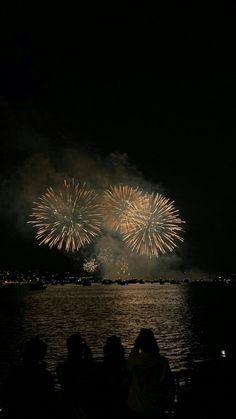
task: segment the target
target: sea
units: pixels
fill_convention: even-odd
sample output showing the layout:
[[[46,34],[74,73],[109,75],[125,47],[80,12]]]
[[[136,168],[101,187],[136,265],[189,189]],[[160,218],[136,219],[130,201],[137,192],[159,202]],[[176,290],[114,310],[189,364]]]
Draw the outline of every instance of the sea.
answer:
[[[20,362],[24,346],[28,340],[34,336],[39,336],[47,343],[48,347],[46,361],[50,371],[55,371],[56,365],[66,356],[66,338],[75,332],[80,332],[86,340],[92,351],[95,358],[100,359],[103,355],[103,347],[108,337],[112,335],[120,336],[127,357],[131,349],[139,331],[143,327],[152,329],[159,345],[161,354],[167,357],[173,371],[187,370],[193,368],[199,363],[217,354],[227,356],[228,348],[233,345],[236,314],[236,286],[232,284],[216,283],[196,283],[178,284],[153,284],[149,283],[122,285],[114,284],[110,285],[94,284],[89,287],[73,284],[48,286],[46,290],[31,290],[24,286],[13,289],[0,289],[0,383],[5,379],[12,365]]]

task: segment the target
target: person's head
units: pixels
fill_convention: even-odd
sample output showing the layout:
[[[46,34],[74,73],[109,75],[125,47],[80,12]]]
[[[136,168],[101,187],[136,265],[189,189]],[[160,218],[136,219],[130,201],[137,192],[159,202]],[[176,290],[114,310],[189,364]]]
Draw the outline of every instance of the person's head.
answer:
[[[26,344],[23,355],[23,362],[26,364],[36,364],[41,362],[45,358],[47,351],[47,344],[37,337],[33,338]]]
[[[124,358],[124,350],[120,337],[118,337],[115,335],[112,336],[107,338],[106,342],[103,348],[104,355],[104,359],[105,361],[110,360],[122,361]]]
[[[69,355],[73,356],[77,356],[81,354],[84,346],[84,341],[80,333],[79,332],[74,334],[73,334],[67,338],[66,343],[67,348]]]
[[[157,343],[153,332],[152,331],[152,330],[146,328],[142,328],[140,331],[138,336],[136,340],[136,345],[140,348],[142,352],[145,352],[154,354],[158,354],[159,352],[159,348]]]

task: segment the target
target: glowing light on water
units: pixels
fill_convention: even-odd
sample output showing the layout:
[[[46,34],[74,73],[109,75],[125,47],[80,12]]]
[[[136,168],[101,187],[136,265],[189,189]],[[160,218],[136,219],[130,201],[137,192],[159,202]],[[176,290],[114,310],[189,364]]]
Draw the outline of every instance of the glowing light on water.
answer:
[[[63,249],[68,252],[73,252],[90,243],[100,233],[101,221],[101,216],[100,207],[97,201],[97,195],[94,191],[87,188],[85,183],[82,184],[76,183],[74,179],[69,180],[65,180],[61,189],[55,190],[51,187],[47,189],[46,193],[35,202],[32,214],[30,216],[31,220],[27,222],[33,225],[37,229],[36,238],[41,242],[38,244],[47,244],[50,248],[54,246],[59,249]]]

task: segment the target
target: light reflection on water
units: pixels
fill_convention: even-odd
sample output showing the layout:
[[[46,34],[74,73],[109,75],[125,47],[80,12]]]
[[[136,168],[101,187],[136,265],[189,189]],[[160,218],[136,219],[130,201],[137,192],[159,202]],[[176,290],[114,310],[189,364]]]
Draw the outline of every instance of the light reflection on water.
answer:
[[[0,372],[5,373],[11,363],[20,359],[23,347],[28,339],[37,334],[48,342],[47,362],[50,369],[54,371],[56,363],[66,354],[65,340],[70,334],[80,331],[92,349],[94,356],[102,356],[102,351],[106,338],[113,334],[119,335],[128,354],[141,327],[147,327],[153,330],[157,338],[162,354],[168,357],[173,370],[178,370],[189,367],[193,361],[200,360],[207,356],[211,345],[218,344],[224,345],[228,335],[224,324],[229,321],[229,314],[235,318],[236,311],[231,292],[220,290],[218,286],[213,284],[196,286],[192,284],[181,285],[137,284],[126,287],[115,285],[104,285],[94,284],[90,287],[83,287],[78,285],[48,286],[47,291],[35,291],[23,290],[0,293],[0,334],[2,342],[0,349]],[[223,310],[226,306],[231,311],[226,313],[225,320]]]

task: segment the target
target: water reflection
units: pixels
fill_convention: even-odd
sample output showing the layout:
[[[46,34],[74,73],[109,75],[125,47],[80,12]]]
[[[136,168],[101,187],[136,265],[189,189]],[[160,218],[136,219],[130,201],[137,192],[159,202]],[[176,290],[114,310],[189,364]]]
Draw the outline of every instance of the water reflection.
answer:
[[[92,349],[95,356],[102,356],[102,349],[107,337],[113,334],[120,336],[128,354],[141,327],[151,328],[154,332],[163,355],[167,356],[173,370],[188,368],[194,360],[198,360],[207,356],[210,346],[215,344],[219,338],[219,324],[221,333],[225,328],[226,319],[222,310],[227,306],[227,317],[236,313],[230,293],[224,293],[212,284],[208,287],[201,286],[197,287],[191,284],[179,285],[138,284],[125,287],[114,285],[92,285],[92,287],[83,287],[74,285],[56,286],[48,287],[46,291],[29,291],[0,295],[0,332],[3,343],[1,347],[1,369],[7,368],[10,362],[20,357],[21,351],[27,340],[34,335],[38,335],[47,341],[48,345],[47,361],[50,369],[54,369],[56,364],[66,353],[65,341],[68,336],[79,330],[87,340]],[[227,338],[224,333],[221,337],[223,341]]]

